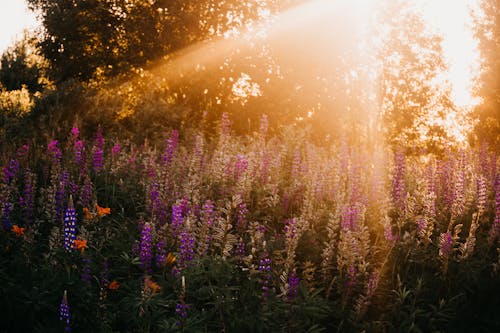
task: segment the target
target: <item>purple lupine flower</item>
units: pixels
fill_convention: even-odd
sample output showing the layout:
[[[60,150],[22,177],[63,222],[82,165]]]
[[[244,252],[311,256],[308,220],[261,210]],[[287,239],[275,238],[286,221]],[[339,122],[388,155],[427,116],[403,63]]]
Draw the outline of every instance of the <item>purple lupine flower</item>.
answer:
[[[165,140],[165,148],[164,153],[162,157],[162,161],[163,161],[165,165],[169,165],[171,162],[173,158],[178,145],[179,134],[177,130],[172,130],[171,134],[169,139]]]
[[[293,156],[291,170],[291,175],[292,179],[296,179],[299,177],[301,170],[301,160],[300,151],[297,149],[296,149]]]
[[[141,234],[140,257],[141,265],[144,270],[148,272],[152,271],[151,270],[152,256],[152,249],[153,245],[152,238],[152,228],[150,223],[144,223]]]
[[[19,172],[20,168],[19,162],[17,160],[13,159],[11,159],[9,163],[8,170],[9,175],[8,178],[11,179],[15,179]]]
[[[111,151],[111,153],[114,159],[116,157],[119,155],[120,155],[121,150],[121,146],[120,143],[116,143],[112,148]]]
[[[348,274],[348,279],[346,283],[346,287],[348,288],[348,293],[354,287],[357,281],[357,275],[358,271],[357,267],[353,266],[350,266],[348,269],[347,276]]]
[[[268,175],[271,159],[268,153],[264,151],[261,164],[261,181],[264,183],[266,183],[268,179]]]
[[[343,209],[341,217],[341,226],[342,230],[352,230],[356,228],[358,223],[360,211],[359,207],[356,205],[354,206],[347,206]]]
[[[294,218],[292,218],[287,220],[286,219],[285,224],[284,231],[285,235],[288,240],[292,240],[295,238],[296,234],[296,222]]]
[[[74,156],[74,160],[75,164],[80,165],[82,165],[81,164],[83,160],[83,155],[84,143],[82,140],[78,140],[77,142],[76,140],[73,146]]]
[[[370,276],[368,284],[367,296],[368,295],[370,296],[374,294],[376,289],[378,285],[379,279],[379,275],[378,271],[374,271]]]
[[[70,322],[70,309],[69,304],[67,298],[67,292],[65,289],[63,296],[60,306],[59,313],[60,320],[61,322],[62,320],[65,325],[65,332],[69,332],[71,331]]]
[[[403,152],[401,148],[398,148],[394,154],[394,172],[392,184],[392,196],[397,208],[402,211],[404,211],[405,207],[406,189],[405,184],[406,168],[405,157]]]
[[[298,289],[300,280],[298,276],[296,274],[295,270],[293,270],[289,277],[288,282],[288,300],[293,302],[296,298],[298,293]]]
[[[185,268],[190,261],[194,258],[194,252],[195,240],[193,236],[189,233],[187,231],[183,231],[180,235],[179,254],[179,268],[181,269]]]
[[[80,132],[78,127],[74,126],[71,130],[72,137],[76,140],[79,136],[79,134]]]
[[[439,254],[444,260],[449,259],[448,258],[452,251],[452,237],[451,232],[445,232],[447,233],[443,233],[440,235],[439,250]]]
[[[234,179],[237,180],[245,173],[248,167],[248,163],[246,157],[243,155],[237,155],[236,157],[236,161],[234,165]]]
[[[172,212],[171,223],[173,230],[174,237],[177,237],[181,228],[182,228],[184,222],[183,215],[183,208],[182,204],[177,205],[177,204],[172,206]]]
[[[89,208],[91,203],[92,197],[92,183],[89,176],[87,175],[81,188],[80,193],[80,202],[83,207],[85,207]]]
[[[208,226],[212,226],[215,220],[214,203],[210,200],[206,200],[203,206],[202,211],[202,216],[203,222],[207,224]]]
[[[237,218],[237,225],[238,229],[242,231],[246,230],[247,226],[247,221],[246,217],[249,211],[248,211],[246,203],[243,203],[243,202],[238,205]]]
[[[477,196],[478,194],[477,202],[478,210],[480,214],[482,214],[486,208],[487,194],[486,180],[483,176],[479,176],[477,180]]]
[[[162,240],[160,240],[156,245],[156,254],[155,252],[156,266],[159,268],[165,266],[166,262],[166,257],[167,251],[165,242]]]
[[[6,201],[5,201],[3,205],[2,224],[3,227],[6,232],[12,228],[11,217],[12,205],[10,202]]]
[[[188,311],[189,306],[183,302],[176,304],[176,308],[175,312],[182,318],[180,319],[184,319],[187,317],[188,313],[187,311]],[[178,324],[179,325],[180,325],[179,321]]]
[[[262,259],[261,259],[259,263],[258,270],[263,274],[262,285],[262,296],[263,302],[266,302],[269,294],[269,286],[271,278],[271,273],[270,275],[271,267],[271,259],[267,257],[266,257]]]
[[[28,155],[29,151],[29,145],[27,144],[25,144],[19,148],[17,152],[17,154],[18,158],[22,158]]]
[[[57,188],[55,195],[55,220],[56,222],[60,222],[60,220],[63,216],[64,209],[64,205],[65,193],[64,188],[62,184],[60,184]]]
[[[150,185],[149,190],[149,195],[150,205],[149,210],[152,215],[153,215],[157,214],[161,207],[161,202],[159,194],[159,185],[156,181]]]
[[[492,227],[490,231],[489,238],[488,240],[490,244],[491,245],[495,239],[497,239],[500,235],[500,175],[497,175],[496,178],[494,186],[495,190],[495,218]]]
[[[64,235],[64,245],[63,243],[64,249],[68,252],[74,249],[74,243],[76,239],[76,212],[73,205],[73,200],[70,195],[68,206],[64,215],[64,225],[63,229]]]
[[[60,163],[60,162],[62,158],[62,153],[60,149],[58,147],[58,141],[56,140],[54,140],[50,142],[47,147],[48,149],[48,153],[52,158],[54,163]]]
[[[104,141],[102,133],[102,129],[100,126],[97,131],[94,145],[93,154],[93,168],[96,174],[98,174],[102,171],[103,165],[104,145]]]
[[[236,242],[235,251],[235,255],[240,258],[240,263],[241,261],[241,260],[246,254],[246,246],[242,238],[241,240],[241,237],[237,244]]]

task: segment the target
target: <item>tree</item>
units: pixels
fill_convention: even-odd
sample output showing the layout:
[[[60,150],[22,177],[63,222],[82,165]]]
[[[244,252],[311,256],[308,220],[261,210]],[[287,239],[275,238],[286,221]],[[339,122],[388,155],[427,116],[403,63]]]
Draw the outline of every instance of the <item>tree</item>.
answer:
[[[380,65],[379,86],[380,111],[382,116],[384,132],[389,143],[394,146],[410,147],[419,149],[423,148],[433,151],[440,150],[450,140],[442,121],[447,112],[453,111],[453,104],[450,98],[450,88],[445,83],[437,81],[438,74],[445,70],[440,37],[427,31],[425,24],[421,16],[404,1],[388,1],[382,13],[381,38],[378,57]]]
[[[500,57],[498,56],[500,52],[500,1],[496,0],[482,0],[480,4],[482,12],[475,17],[476,37],[479,42],[479,48],[481,56],[481,69],[477,87],[476,93],[483,101],[475,108],[475,114],[478,121],[475,129],[475,133],[478,140],[488,142],[490,146],[498,150],[500,149]]]

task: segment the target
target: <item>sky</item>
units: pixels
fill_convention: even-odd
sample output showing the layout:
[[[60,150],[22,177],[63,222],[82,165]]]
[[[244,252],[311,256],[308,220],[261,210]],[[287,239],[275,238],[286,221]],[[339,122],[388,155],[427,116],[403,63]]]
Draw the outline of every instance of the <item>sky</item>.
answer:
[[[32,28],[38,25],[34,14],[27,9],[27,3],[23,0],[0,0],[0,53],[13,43],[14,40],[21,37],[22,33],[25,28]]]

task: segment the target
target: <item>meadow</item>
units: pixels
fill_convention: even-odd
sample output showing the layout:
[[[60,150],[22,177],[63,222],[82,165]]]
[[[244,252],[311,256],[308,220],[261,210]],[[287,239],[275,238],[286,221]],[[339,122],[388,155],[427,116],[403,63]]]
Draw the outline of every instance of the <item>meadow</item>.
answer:
[[[448,148],[442,155],[408,152],[400,148],[355,143],[345,139],[314,144],[307,131],[288,126],[269,134],[267,117],[263,114],[258,132],[237,136],[231,129],[231,118],[224,112],[214,135],[174,130],[163,132],[159,143],[138,142],[107,133],[101,128],[85,138],[77,126],[60,129],[49,140],[33,139],[22,145],[2,145],[0,185],[0,208],[2,227],[0,234],[0,315],[2,332],[414,332],[500,332],[499,309],[500,275],[500,177],[498,158],[485,144],[478,148]]]

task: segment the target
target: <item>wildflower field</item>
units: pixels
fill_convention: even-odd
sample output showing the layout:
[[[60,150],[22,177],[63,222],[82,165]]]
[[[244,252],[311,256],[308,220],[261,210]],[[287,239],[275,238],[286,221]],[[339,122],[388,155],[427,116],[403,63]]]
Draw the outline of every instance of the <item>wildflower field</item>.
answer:
[[[441,156],[405,153],[402,149],[390,150],[382,147],[350,144],[347,140],[319,145],[308,139],[306,132],[289,128],[270,136],[266,116],[262,116],[259,132],[242,136],[233,135],[229,115],[223,114],[216,135],[190,134],[174,130],[165,133],[162,144],[137,143],[106,135],[102,129],[85,138],[76,126],[59,132],[46,142],[32,140],[21,146],[2,146],[0,186],[1,229],[0,236],[0,327],[2,332],[424,332],[500,332],[500,260],[500,174],[496,155],[485,145],[478,149],[449,149]]]

